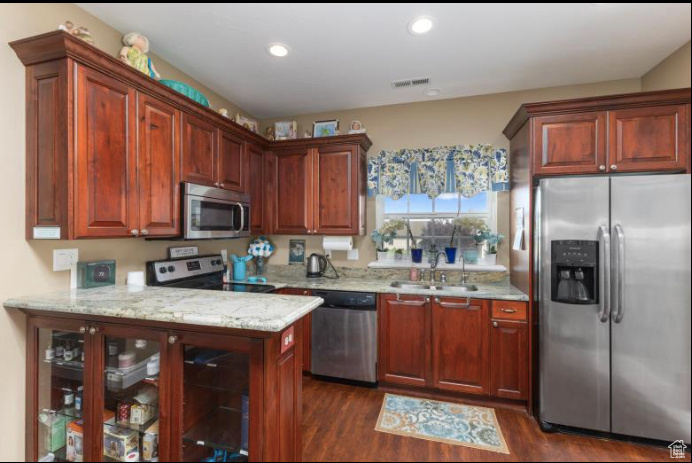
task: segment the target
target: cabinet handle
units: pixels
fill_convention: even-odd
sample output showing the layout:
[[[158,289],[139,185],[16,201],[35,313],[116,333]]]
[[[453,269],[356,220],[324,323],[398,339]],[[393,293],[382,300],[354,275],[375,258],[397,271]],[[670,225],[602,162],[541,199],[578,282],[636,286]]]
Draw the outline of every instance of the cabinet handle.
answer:
[[[141,232],[142,235],[148,235],[149,233],[148,229],[142,229]]]
[[[79,332],[82,334],[86,333],[87,329],[85,326],[82,326],[79,328]]]
[[[615,164],[614,164],[610,166],[610,169],[614,171],[618,169],[618,166]]]
[[[600,171],[604,171],[606,170],[606,166],[604,165],[600,165],[599,168]]]
[[[492,324],[492,325],[494,328],[498,328],[499,325],[497,321],[493,321]]]
[[[511,314],[516,313],[516,309],[512,309],[504,308],[500,310],[504,313],[506,313]]]
[[[134,236],[138,236],[139,234],[139,230],[135,229],[133,229],[129,232]]]
[[[169,336],[168,339],[169,344],[175,344],[178,340],[178,338],[179,337],[171,335],[173,336]]]
[[[225,186],[225,183],[219,183],[219,184],[218,186],[222,188],[226,187]]]
[[[430,302],[430,297],[427,297],[420,301],[410,300],[402,300],[401,298],[401,294],[397,293],[396,296],[396,301],[401,304],[408,305],[421,306],[425,304]]]
[[[466,302],[464,303],[459,304],[457,303],[453,303],[443,302],[440,297],[435,297],[435,302],[443,308],[456,309],[468,309],[471,305],[470,297],[466,296]]]
[[[95,335],[99,330],[98,328],[94,327],[90,327],[89,330],[89,334],[91,335]]]

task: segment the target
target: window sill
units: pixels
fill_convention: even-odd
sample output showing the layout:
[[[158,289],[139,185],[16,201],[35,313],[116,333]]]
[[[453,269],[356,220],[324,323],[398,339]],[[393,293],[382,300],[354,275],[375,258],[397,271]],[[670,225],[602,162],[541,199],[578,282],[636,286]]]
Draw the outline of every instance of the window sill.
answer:
[[[379,269],[397,269],[410,268],[413,266],[420,269],[430,269],[430,264],[426,262],[418,264],[414,264],[409,260],[402,260],[388,259],[368,263],[368,268]],[[468,272],[507,272],[506,266],[500,265],[472,264],[467,264],[464,269]],[[441,270],[462,271],[462,264],[460,263],[451,264],[440,262],[436,269]]]

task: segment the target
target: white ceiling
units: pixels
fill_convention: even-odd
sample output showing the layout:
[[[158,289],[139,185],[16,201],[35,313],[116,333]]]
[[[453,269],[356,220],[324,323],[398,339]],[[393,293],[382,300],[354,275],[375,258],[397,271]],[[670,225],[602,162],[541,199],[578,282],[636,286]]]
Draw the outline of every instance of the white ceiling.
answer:
[[[121,32],[139,31],[150,37],[152,51],[260,119],[351,108],[429,100],[421,88],[393,90],[389,84],[393,80],[430,76],[431,86],[443,91],[436,99],[639,77],[691,38],[691,3],[620,3],[430,4],[329,4],[81,3],[77,4]],[[407,23],[419,14],[435,17],[435,28],[425,36],[413,36],[407,32]],[[268,56],[264,47],[273,42],[286,43],[292,51],[282,60]]]

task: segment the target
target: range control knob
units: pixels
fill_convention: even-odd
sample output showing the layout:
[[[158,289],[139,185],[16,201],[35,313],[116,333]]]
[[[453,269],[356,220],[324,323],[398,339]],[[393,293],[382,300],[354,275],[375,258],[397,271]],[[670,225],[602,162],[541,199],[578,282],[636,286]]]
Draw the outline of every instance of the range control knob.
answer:
[[[160,266],[159,271],[161,274],[165,274],[167,271],[166,267],[161,267]]]
[[[175,272],[176,269],[175,268],[173,265],[171,265],[167,267],[168,271],[171,272]]]

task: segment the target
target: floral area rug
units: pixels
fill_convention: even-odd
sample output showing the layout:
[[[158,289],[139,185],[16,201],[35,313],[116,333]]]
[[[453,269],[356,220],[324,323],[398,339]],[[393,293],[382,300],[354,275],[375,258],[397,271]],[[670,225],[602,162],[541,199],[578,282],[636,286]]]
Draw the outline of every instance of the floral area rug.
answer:
[[[419,399],[396,395],[386,394],[375,430],[381,432],[485,450],[501,453],[510,454],[496,418],[494,410],[489,408],[456,404],[426,399]]]

